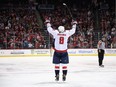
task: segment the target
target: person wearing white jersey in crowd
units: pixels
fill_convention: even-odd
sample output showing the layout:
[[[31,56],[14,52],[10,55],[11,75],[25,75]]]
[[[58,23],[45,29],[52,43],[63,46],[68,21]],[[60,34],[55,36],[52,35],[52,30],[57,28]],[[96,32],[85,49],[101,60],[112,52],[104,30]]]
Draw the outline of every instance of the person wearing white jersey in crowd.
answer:
[[[104,67],[103,62],[105,51],[105,38],[102,38],[102,40],[99,40],[98,43],[98,57],[99,65],[100,67]]]
[[[61,64],[62,66],[62,71],[63,75],[62,76],[62,80],[65,81],[66,80],[67,70],[67,65],[69,62],[69,58],[67,50],[68,48],[68,38],[75,33],[76,29],[76,26],[77,22],[75,21],[72,22],[72,29],[70,30],[65,30],[65,27],[64,26],[60,26],[59,25],[58,30],[55,30],[51,27],[50,20],[46,20],[45,22],[47,27],[47,31],[51,34],[53,35],[54,39],[54,48],[55,52],[54,50],[53,60],[53,64],[55,64],[55,80],[58,81],[59,81],[60,66]]]

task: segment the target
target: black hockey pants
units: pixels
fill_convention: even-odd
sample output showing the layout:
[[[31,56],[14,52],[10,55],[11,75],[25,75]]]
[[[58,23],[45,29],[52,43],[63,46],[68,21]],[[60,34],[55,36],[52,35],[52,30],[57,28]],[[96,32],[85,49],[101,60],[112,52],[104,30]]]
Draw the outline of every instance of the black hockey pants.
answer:
[[[99,66],[102,65],[104,57],[104,50],[100,49],[98,49],[98,56]]]

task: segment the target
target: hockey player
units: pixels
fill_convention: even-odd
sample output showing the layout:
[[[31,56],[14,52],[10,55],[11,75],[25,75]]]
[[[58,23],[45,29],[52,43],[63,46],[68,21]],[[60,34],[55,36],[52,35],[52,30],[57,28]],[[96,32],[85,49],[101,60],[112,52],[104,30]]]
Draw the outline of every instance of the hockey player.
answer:
[[[62,68],[62,80],[65,81],[66,80],[67,70],[67,65],[69,62],[69,58],[67,50],[68,49],[67,46],[68,38],[75,33],[76,29],[76,26],[77,22],[75,21],[72,22],[72,29],[70,30],[65,30],[65,27],[64,26],[60,26],[59,25],[58,30],[55,30],[51,27],[50,20],[46,20],[45,22],[47,27],[47,31],[51,34],[53,35],[55,41],[54,42],[54,48],[55,52],[54,50],[53,60],[53,64],[55,64],[55,80],[58,81],[59,81],[59,78],[60,68]],[[59,66],[62,65],[61,67]]]
[[[99,40],[98,45],[98,57],[99,65],[100,67],[104,67],[103,62],[105,50],[105,38],[102,38],[102,40]]]

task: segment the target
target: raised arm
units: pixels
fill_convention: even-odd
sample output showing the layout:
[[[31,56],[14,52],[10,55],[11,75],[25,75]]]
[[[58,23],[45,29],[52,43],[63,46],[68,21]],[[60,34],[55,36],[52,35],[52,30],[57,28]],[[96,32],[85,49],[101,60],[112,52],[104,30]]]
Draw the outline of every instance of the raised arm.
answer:
[[[77,22],[78,21],[73,21],[72,24],[72,29],[70,31],[69,29],[70,33],[69,32],[70,36],[74,34],[76,30]]]
[[[51,26],[50,21],[48,20],[45,21],[47,27],[47,31],[51,34],[53,35],[55,31],[54,30]]]

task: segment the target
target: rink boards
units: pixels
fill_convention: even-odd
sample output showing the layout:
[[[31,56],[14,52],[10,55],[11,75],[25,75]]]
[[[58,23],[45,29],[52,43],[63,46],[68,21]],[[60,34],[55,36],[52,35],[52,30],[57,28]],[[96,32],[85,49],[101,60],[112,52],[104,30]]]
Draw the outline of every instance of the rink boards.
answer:
[[[52,49],[19,49],[21,50],[17,49],[13,49],[9,50],[0,50],[0,57],[10,57],[15,56],[17,57],[20,56],[18,57],[23,56],[52,56],[54,52],[54,50]],[[68,49],[69,56],[97,56],[97,49]],[[116,49],[105,49],[105,56],[116,56]]]

